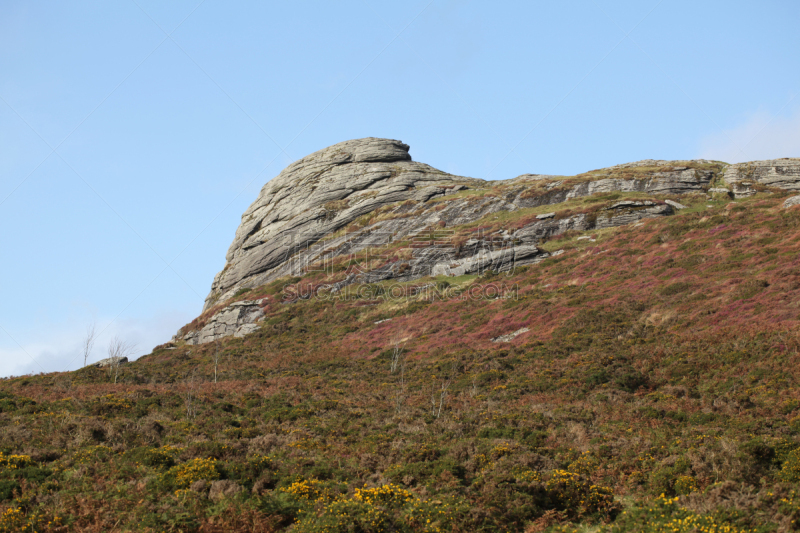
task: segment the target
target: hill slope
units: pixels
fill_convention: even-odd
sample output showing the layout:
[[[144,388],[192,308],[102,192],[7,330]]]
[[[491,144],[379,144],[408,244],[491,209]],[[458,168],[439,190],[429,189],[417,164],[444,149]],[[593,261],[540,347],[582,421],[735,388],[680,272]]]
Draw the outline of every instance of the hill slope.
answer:
[[[116,384],[108,368],[89,367],[75,372],[0,380],[0,530],[73,531],[535,531],[591,528],[606,531],[794,531],[800,517],[800,371],[800,206],[783,208],[788,192],[763,185],[753,173],[734,198],[720,189],[730,168],[715,162],[650,162],[566,178],[525,176],[476,190],[476,182],[458,181],[471,188],[409,203],[415,213],[405,219],[391,216],[407,199],[351,229],[354,235],[383,220],[429,221],[417,235],[383,243],[375,260],[342,249],[320,265],[311,261],[257,285],[227,290],[181,337],[213,327],[211,335],[174,341],[121,368]],[[618,183],[656,183],[664,172],[681,174],[709,174],[695,192],[679,196],[633,187],[621,192]],[[535,205],[489,211],[472,220],[440,226],[431,213],[447,213],[454,201],[513,206],[521,198]],[[534,247],[537,260],[520,266],[513,259],[520,247]],[[569,196],[569,191],[594,189],[594,193]]]

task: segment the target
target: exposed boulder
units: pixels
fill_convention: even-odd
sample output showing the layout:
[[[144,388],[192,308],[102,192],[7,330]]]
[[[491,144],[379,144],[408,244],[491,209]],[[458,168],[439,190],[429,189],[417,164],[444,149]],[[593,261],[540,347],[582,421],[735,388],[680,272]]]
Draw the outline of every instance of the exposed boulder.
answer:
[[[600,229],[628,224],[646,218],[671,215],[675,212],[670,205],[657,203],[652,201],[620,201],[593,214],[581,214],[566,218],[560,219],[551,218],[528,225],[518,230],[511,236],[515,239],[527,243],[537,243],[570,230],[583,231],[594,229]]]
[[[103,368],[108,366],[112,366],[118,364],[120,365],[128,362],[128,357],[109,357],[96,362],[91,365],[99,368]]]
[[[787,198],[782,205],[782,208],[788,208],[796,205],[800,205],[800,195],[798,195]]]
[[[754,195],[758,192],[751,186],[754,185],[750,182],[735,182],[730,184],[732,194],[734,198],[746,198]]]
[[[666,204],[671,206],[672,207],[677,210],[685,209],[688,207],[687,206],[675,201],[667,199],[665,202]]]
[[[494,338],[491,339],[491,341],[496,343],[501,342],[509,342],[517,337],[522,334],[531,330],[527,327],[523,327],[511,333]]]

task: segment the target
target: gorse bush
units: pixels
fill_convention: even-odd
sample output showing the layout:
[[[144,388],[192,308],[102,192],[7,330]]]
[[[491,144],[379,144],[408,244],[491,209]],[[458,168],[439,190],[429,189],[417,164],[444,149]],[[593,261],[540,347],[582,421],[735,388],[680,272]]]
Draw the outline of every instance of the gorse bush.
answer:
[[[789,482],[800,482],[800,448],[792,450],[788,453],[782,465],[781,474],[782,479]]]
[[[545,483],[549,503],[548,507],[565,512],[576,519],[589,516],[612,518],[619,512],[619,505],[614,500],[614,494],[611,488],[594,484],[577,473],[564,470],[555,470],[549,476]]]
[[[175,463],[175,457],[185,449],[183,448],[166,445],[160,448],[156,448],[142,447],[127,451],[125,456],[136,463],[151,467],[160,468],[167,468],[172,467]]]
[[[21,509],[12,507],[5,510],[0,516],[0,532],[7,533],[5,532],[12,533],[22,531],[25,526],[25,518]]]
[[[220,476],[217,466],[217,460],[213,458],[204,459],[196,458],[170,468],[163,476],[163,481],[172,486],[183,489],[188,488],[197,481],[203,480],[210,481],[218,479]]]
[[[392,484],[371,488],[356,488],[352,496],[340,496],[332,499],[324,496],[316,499],[313,506],[302,512],[294,527],[294,531],[305,532],[343,533],[352,531],[373,532],[439,532],[450,531],[455,515],[458,511],[454,506],[438,501],[433,502],[422,500],[407,490]],[[300,489],[304,499],[308,500],[308,491]]]
[[[607,525],[598,529],[603,533],[619,533],[629,531],[634,531],[644,533],[758,533],[754,529],[737,526],[725,518],[706,513],[698,513],[681,505],[680,498],[670,498],[663,495],[642,506],[634,508],[621,514],[613,525]],[[573,531],[570,527],[556,529],[562,532]]]
[[[35,464],[28,455],[6,455],[0,451],[0,470],[9,469],[18,469],[33,465]]]
[[[97,445],[95,446],[91,446],[80,450],[74,454],[73,459],[74,463],[89,463],[109,458],[114,453],[111,447],[103,445]]]
[[[572,473],[588,476],[594,473],[597,469],[599,465],[598,459],[588,452],[583,452],[580,457],[568,465],[567,470]]]
[[[697,480],[692,476],[682,475],[677,477],[674,483],[674,490],[678,495],[683,495],[689,494],[698,490]]]
[[[288,486],[280,489],[281,491],[299,500],[314,501],[332,498],[335,493],[331,491],[330,485],[316,479],[309,480],[302,480],[294,482]]]
[[[21,507],[10,507],[0,512],[0,533],[35,533],[41,531],[63,531],[64,523],[60,516],[53,517],[49,520],[46,520],[37,513],[26,513]]]

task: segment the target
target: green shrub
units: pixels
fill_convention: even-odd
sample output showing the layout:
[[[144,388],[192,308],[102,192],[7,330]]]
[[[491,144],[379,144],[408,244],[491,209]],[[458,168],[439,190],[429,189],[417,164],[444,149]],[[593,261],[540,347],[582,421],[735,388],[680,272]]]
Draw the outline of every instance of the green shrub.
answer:
[[[0,479],[0,501],[8,500],[14,498],[14,491],[20,491],[20,485],[18,481],[13,479]]]
[[[739,300],[742,299],[749,299],[755,296],[769,286],[768,281],[758,279],[756,280],[750,280],[743,283],[738,286],[735,291],[735,299]]]
[[[72,456],[72,460],[77,464],[90,463],[99,460],[103,460],[113,455],[113,451],[110,447],[102,445],[97,445],[81,449]]]
[[[675,295],[688,290],[692,287],[688,282],[677,282],[669,285],[661,289],[660,293],[665,296],[670,296]]]
[[[800,449],[795,449],[788,453],[784,462],[783,463],[780,475],[783,480],[790,482],[800,482]]]
[[[31,482],[40,483],[44,481],[54,473],[50,469],[33,466],[29,466],[13,470],[7,470],[2,473],[2,477],[8,479],[15,479],[19,480],[24,479]]]
[[[168,468],[174,466],[176,455],[184,449],[167,445],[160,448],[141,447],[130,450],[125,453],[125,458],[143,465],[156,468]]]
[[[270,458],[266,456],[256,456],[248,458],[246,461],[237,461],[226,463],[223,468],[226,475],[229,479],[235,480],[250,490],[255,482],[259,478],[264,471],[274,469],[275,467]]]

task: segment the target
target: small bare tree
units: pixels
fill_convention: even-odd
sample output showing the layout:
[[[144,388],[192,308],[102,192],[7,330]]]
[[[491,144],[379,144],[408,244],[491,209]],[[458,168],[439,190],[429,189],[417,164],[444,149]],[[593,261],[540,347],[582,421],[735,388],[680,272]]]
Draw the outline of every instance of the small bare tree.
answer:
[[[396,371],[403,359],[404,350],[403,346],[396,342],[391,353],[391,359],[390,372],[393,373]]]
[[[442,382],[441,387],[439,393],[439,402],[438,409],[436,413],[436,417],[439,418],[441,414],[444,404],[446,397],[447,397],[449,388],[452,382],[452,378],[448,378]]]
[[[215,348],[212,354],[212,358],[214,365],[214,383],[217,383],[217,371],[218,365],[222,357],[222,353],[220,347],[219,341],[215,341]]]
[[[196,414],[196,397],[195,393],[196,383],[196,372],[197,368],[196,367],[187,373],[185,382],[186,382],[186,398],[185,402],[186,406],[187,419],[193,419]]]
[[[404,376],[406,365],[404,361],[400,366],[400,378],[394,395],[395,411],[399,414],[402,405],[406,395],[406,384]]]
[[[94,322],[87,327],[86,334],[82,341],[81,348],[83,356],[84,364],[83,366],[86,367],[88,363],[88,358],[92,350],[96,340],[97,335],[96,330],[96,324]]]
[[[440,417],[445,404],[445,401],[449,393],[449,389],[458,370],[458,365],[454,362],[451,368],[450,374],[444,379],[439,387],[434,384],[432,388],[431,402],[432,406],[431,414],[437,418]]]
[[[122,371],[122,366],[132,354],[135,349],[136,345],[129,341],[125,341],[119,338],[119,336],[115,336],[110,342],[108,348],[109,363],[108,364],[109,371],[114,377],[114,383],[116,383],[118,378]]]

